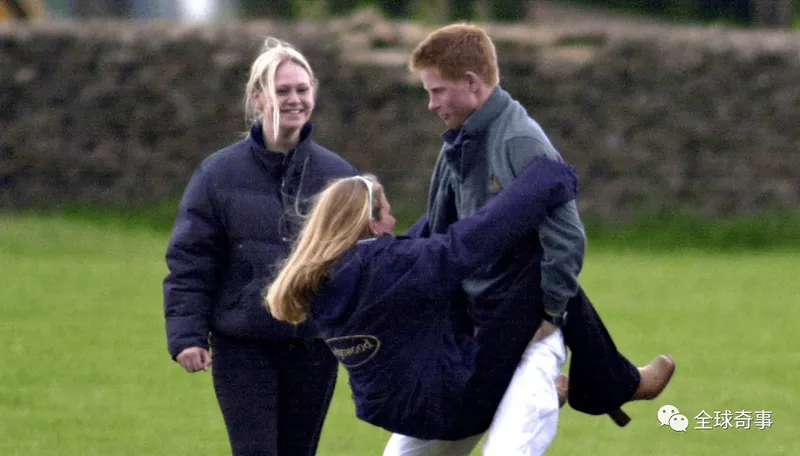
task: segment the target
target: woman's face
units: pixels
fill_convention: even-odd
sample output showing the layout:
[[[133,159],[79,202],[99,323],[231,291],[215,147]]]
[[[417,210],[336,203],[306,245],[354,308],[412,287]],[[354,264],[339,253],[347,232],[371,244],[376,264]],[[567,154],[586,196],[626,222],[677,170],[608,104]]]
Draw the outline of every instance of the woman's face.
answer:
[[[314,94],[310,76],[302,66],[292,61],[286,61],[277,66],[274,83],[279,114],[278,136],[288,136],[298,131],[309,121],[315,105]],[[256,93],[260,102],[260,106],[264,107],[264,127],[269,133],[273,133],[273,108],[272,101],[266,91]]]
[[[376,220],[370,221],[370,229],[375,236],[380,236],[384,234],[393,234],[396,226],[396,220],[391,211],[391,207],[385,195],[385,192],[381,192],[380,198],[381,202],[380,219]]]

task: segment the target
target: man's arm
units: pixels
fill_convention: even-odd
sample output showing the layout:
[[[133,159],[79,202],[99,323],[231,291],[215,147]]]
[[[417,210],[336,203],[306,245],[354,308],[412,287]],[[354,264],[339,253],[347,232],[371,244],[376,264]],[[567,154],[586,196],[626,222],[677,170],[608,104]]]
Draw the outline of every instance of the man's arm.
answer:
[[[585,251],[585,231],[578,214],[576,201],[573,200],[557,208],[545,221],[539,228],[539,238],[543,248],[543,255],[541,263],[541,273],[544,309],[549,314],[553,316],[562,315],[566,309],[568,300],[577,294],[578,288],[578,276],[582,268]]]
[[[566,308],[568,300],[576,295],[579,287],[578,276],[582,268],[586,241],[584,228],[579,216],[576,201],[572,200],[554,210],[539,228],[539,237],[543,250],[541,265],[541,274],[544,308],[547,313],[554,316],[562,315]],[[542,156],[558,161],[564,161],[553,146],[530,137],[517,137],[506,142],[505,150],[515,177],[519,175],[531,159]]]

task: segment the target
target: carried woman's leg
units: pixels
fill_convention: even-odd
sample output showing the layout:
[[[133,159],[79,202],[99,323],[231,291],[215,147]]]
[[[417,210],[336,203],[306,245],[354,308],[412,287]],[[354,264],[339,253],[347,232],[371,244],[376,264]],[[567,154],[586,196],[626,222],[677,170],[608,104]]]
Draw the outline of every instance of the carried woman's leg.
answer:
[[[383,456],[469,456],[478,445],[483,436],[483,432],[457,440],[427,440],[400,434],[392,434],[385,448]],[[450,317],[458,331],[464,334],[474,334],[474,323],[467,313],[466,307],[462,304],[451,307]]]
[[[556,382],[566,362],[567,355],[563,334],[557,329],[542,340],[530,343],[498,408],[488,432],[483,448],[483,456],[503,456],[507,455],[526,456],[542,455],[556,437],[560,405]]]
[[[478,434],[464,439],[452,441],[444,440],[425,440],[399,434],[392,434],[384,450],[383,456],[469,456],[473,449],[477,446],[483,434]]]
[[[540,300],[528,298],[507,299],[497,306],[490,319],[484,322],[474,338],[477,346],[474,361],[474,372],[465,390],[461,410],[456,412],[456,420],[452,428],[452,438],[461,438],[483,432],[488,429],[520,362],[542,321],[542,306]],[[509,296],[520,296],[510,292]]]

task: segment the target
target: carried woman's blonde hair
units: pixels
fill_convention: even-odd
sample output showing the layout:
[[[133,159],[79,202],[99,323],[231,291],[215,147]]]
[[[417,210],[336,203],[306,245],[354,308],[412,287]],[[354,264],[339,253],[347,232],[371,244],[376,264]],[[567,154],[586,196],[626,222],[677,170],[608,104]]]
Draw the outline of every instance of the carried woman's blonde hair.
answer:
[[[374,176],[365,175],[336,180],[320,193],[288,257],[283,263],[280,271],[266,292],[265,304],[275,319],[295,324],[305,321],[310,310],[309,299],[318,291],[329,266],[355,245],[358,240],[372,236],[369,224],[370,220],[380,220],[382,188]]]

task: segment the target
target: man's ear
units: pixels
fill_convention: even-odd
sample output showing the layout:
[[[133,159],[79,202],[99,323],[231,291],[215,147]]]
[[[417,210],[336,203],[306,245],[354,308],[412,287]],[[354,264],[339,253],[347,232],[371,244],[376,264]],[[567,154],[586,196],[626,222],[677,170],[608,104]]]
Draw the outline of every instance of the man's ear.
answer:
[[[476,73],[468,70],[465,74],[471,92],[475,92],[479,91],[481,87],[484,83],[483,78]]]

